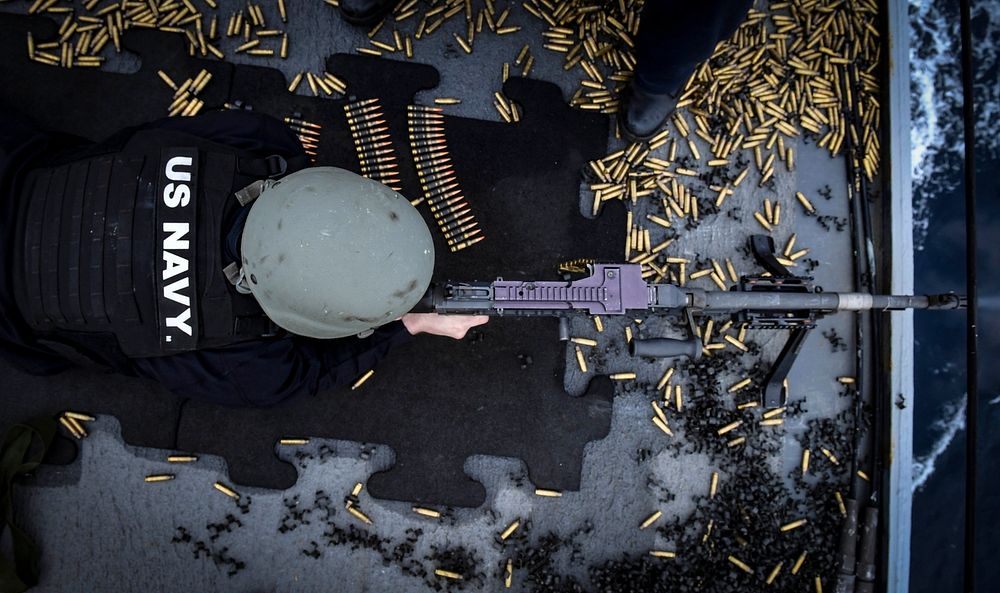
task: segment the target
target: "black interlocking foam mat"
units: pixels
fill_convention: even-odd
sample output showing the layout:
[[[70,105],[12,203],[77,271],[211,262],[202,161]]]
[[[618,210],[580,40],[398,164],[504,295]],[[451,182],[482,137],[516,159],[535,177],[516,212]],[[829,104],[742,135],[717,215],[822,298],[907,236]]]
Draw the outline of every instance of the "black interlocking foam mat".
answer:
[[[556,489],[576,489],[585,442],[605,436],[610,424],[612,386],[606,378],[596,379],[586,395],[572,399],[562,389],[564,351],[553,319],[496,319],[462,343],[425,335],[392,353],[363,388],[301,398],[268,410],[231,410],[194,402],[182,406],[154,384],[80,371],[53,378],[28,377],[1,365],[0,376],[17,390],[8,390],[0,424],[68,408],[113,414],[121,420],[127,443],[222,455],[227,461],[234,484],[286,489],[296,481],[295,469],[274,455],[275,440],[285,435],[304,435],[389,444],[395,453],[395,465],[372,478],[368,489],[376,497],[473,507],[483,502],[483,488],[463,474],[462,467],[469,455],[488,454],[523,459],[535,484]],[[603,117],[570,109],[553,84],[525,79],[510,79],[503,91],[523,107],[524,119],[517,125],[448,117],[444,125],[460,182],[488,239],[456,254],[449,253],[425,207],[422,211],[434,231],[438,255],[436,279],[553,278],[557,262],[578,256],[610,261],[618,256],[624,212],[610,209],[597,220],[587,220],[578,213],[579,172],[586,160],[604,155],[607,123]],[[30,63],[24,58],[23,39],[29,27],[42,38],[47,22],[0,14],[0,47],[9,58],[0,64],[0,77],[21,83],[0,88],[0,97],[45,126],[94,139],[165,114],[170,95],[155,72],[160,68],[182,80],[206,67],[214,76],[202,96],[210,108],[238,100],[258,111],[280,117],[296,113],[323,126],[317,163],[359,170],[342,108],[346,101],[289,94],[284,76],[274,69],[234,65],[188,57],[178,36],[151,31],[129,31],[123,45],[143,59],[139,72],[126,75],[79,69],[66,70]],[[439,75],[432,66],[339,54],[328,59],[328,69],[346,80],[355,98],[381,98],[403,170],[403,194],[418,196],[419,186],[409,158],[405,109],[418,91],[435,87]],[[518,355],[530,355],[535,363],[521,370]]]
[[[422,336],[393,352],[358,391],[343,390],[289,401],[272,409],[227,410],[204,404],[188,403],[182,416],[178,442],[184,450],[223,454],[229,462],[230,476],[235,483],[289,487],[296,481],[295,469],[274,456],[276,440],[285,436],[310,435],[390,445],[395,453],[395,463],[389,470],[372,476],[367,485],[370,495],[381,498],[461,506],[477,506],[483,502],[484,488],[463,474],[463,464],[470,455],[487,454],[523,459],[532,483],[549,488],[578,490],[583,447],[588,441],[605,437],[609,428],[613,388],[607,376],[592,380],[589,393],[575,399],[562,390],[563,351],[556,339],[556,322],[551,319],[494,319],[476,339],[459,342],[442,337]],[[534,363],[522,371],[518,358],[520,354],[531,355]]]
[[[149,381],[82,370],[74,370],[47,377],[28,375],[13,368],[0,358],[0,380],[3,386],[0,401],[0,433],[12,424],[41,415],[50,415],[66,410],[76,410],[113,415],[120,422],[123,439],[128,443],[148,447],[170,449],[174,447],[175,433],[182,401],[165,391],[158,385]],[[46,457],[47,463],[64,464],[73,461],[76,456],[76,448],[72,441],[59,436]]]
[[[68,69],[38,64],[27,60],[25,45],[26,33],[31,30],[37,39],[49,39],[56,34],[56,24],[45,18],[0,14],[0,49],[5,57],[0,62],[0,98],[32,118],[39,126],[99,141],[117,130],[165,117],[172,94],[156,73],[161,68],[179,82],[205,68],[214,76],[199,96],[210,106],[222,106],[228,95],[234,65],[214,60],[206,60],[189,57],[181,37],[143,29],[131,29],[122,38],[123,50],[142,56],[142,64],[137,72],[126,74],[81,67]]]

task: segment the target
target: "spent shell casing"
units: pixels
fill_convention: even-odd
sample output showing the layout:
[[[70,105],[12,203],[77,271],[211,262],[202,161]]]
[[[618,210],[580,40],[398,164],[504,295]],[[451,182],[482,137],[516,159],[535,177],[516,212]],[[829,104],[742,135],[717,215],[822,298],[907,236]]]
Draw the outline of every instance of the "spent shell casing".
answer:
[[[236,499],[240,498],[239,493],[225,485],[220,482],[216,482],[212,485],[216,490],[232,498]]]
[[[454,580],[460,580],[463,578],[461,574],[456,572],[442,569],[435,569],[434,574],[437,576]]]
[[[364,513],[351,504],[345,508],[350,514],[367,525],[371,525],[373,523],[371,519]]]
[[[733,393],[749,385],[753,382],[750,378],[746,378],[729,387],[728,392]]]
[[[662,419],[658,416],[654,416],[652,419],[653,424],[659,428],[662,432],[669,436],[673,436],[673,434],[667,423]]]
[[[662,515],[662,511],[657,510],[650,515],[640,523],[639,529],[644,529],[650,526],[658,520]]]
[[[357,380],[351,385],[351,390],[355,390],[362,386],[374,373],[374,369],[370,369],[365,373]]]
[[[670,367],[664,374],[659,381],[657,385],[657,390],[662,389],[665,387],[672,377],[674,373],[674,367]]]
[[[786,411],[786,407],[778,407],[780,408],[775,408],[768,411],[764,413],[762,417],[765,419],[769,419],[782,414]]]
[[[545,497],[562,497],[562,492],[558,490],[537,488],[535,490],[535,495]]]
[[[79,431],[73,423],[71,418],[62,415],[59,419],[60,422],[75,438],[80,439],[84,438],[85,435]]]
[[[185,463],[196,462],[198,459],[198,457],[193,455],[168,455],[166,459],[171,463]]]
[[[809,520],[802,518],[785,524],[780,527],[780,532],[787,532],[802,526],[806,524]]]
[[[793,566],[791,570],[791,574],[794,575],[800,570],[807,556],[807,552],[803,551],[797,559]]]
[[[717,430],[717,435],[722,435],[735,429],[742,425],[742,421],[735,421],[722,427]]]
[[[438,511],[433,509],[417,506],[413,506],[412,511],[417,514],[427,517],[434,518],[440,518],[442,514]]]
[[[765,582],[769,585],[772,584],[777,577],[781,570],[783,562],[778,562],[769,574]]]
[[[504,541],[512,535],[518,528],[520,524],[520,520],[515,520],[507,526],[499,535],[501,541]]]
[[[728,560],[743,571],[749,574],[753,574],[754,572],[750,566],[733,555],[729,555]]]
[[[177,84],[162,70],[157,70],[158,76],[172,89],[176,91],[178,88]],[[31,39],[29,32],[29,44]]]
[[[148,483],[152,483],[169,481],[175,479],[175,474],[152,474],[144,477],[144,481]]]
[[[651,400],[651,406],[655,415],[659,420],[665,423],[668,421],[660,405],[656,400]]]

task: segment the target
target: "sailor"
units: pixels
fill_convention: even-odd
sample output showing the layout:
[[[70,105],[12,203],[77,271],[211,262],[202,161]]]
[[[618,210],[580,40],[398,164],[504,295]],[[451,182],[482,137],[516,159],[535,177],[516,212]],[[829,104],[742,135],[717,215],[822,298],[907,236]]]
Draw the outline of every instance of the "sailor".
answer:
[[[642,13],[635,42],[636,65],[633,78],[624,95],[622,107],[617,114],[621,132],[630,141],[648,140],[660,130],[674,109],[683,86],[701,62],[709,58],[719,42],[731,36],[746,17],[753,0],[701,0],[694,2],[683,0],[646,0]]]
[[[301,393],[315,393],[352,382],[412,335],[423,333],[459,338],[488,318],[408,313],[428,288],[434,264],[434,246],[425,222],[408,200],[388,187],[345,170],[328,167],[308,167],[300,143],[286,125],[270,117],[243,111],[215,112],[192,118],[171,118],[124,130],[97,144],[61,134],[41,132],[9,108],[0,109],[0,285],[0,351],[29,373],[48,374],[79,364],[157,380],[177,395],[233,406],[267,406]]]

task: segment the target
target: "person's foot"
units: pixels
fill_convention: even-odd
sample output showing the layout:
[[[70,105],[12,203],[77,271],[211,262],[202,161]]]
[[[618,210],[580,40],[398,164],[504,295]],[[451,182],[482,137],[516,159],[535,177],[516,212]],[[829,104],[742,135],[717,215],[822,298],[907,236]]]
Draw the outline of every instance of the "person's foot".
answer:
[[[386,16],[399,2],[399,0],[340,0],[339,5],[344,20],[351,24],[361,26],[369,26],[373,25]]]
[[[670,114],[674,111],[677,100],[674,94],[654,94],[643,90],[633,82],[626,91],[621,108],[618,113],[618,122],[622,133],[626,139],[632,142],[647,140],[656,134],[663,125]]]

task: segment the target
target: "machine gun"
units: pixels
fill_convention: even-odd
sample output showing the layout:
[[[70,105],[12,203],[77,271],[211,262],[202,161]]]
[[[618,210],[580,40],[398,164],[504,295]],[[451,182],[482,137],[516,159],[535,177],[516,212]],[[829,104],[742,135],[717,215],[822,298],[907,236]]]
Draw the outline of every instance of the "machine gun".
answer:
[[[688,286],[648,283],[643,279],[640,264],[589,264],[589,277],[560,281],[510,280],[499,278],[491,282],[455,282],[433,283],[413,312],[434,312],[440,314],[477,314],[497,316],[547,316],[560,318],[560,340],[569,340],[569,316],[584,314],[599,315],[681,314],[686,317],[690,334],[687,339],[660,338],[632,340],[628,348],[632,356],[700,358],[703,346],[694,333],[695,317],[707,314],[731,314],[735,322],[747,324],[749,328],[789,329],[792,333],[767,377],[764,393],[764,405],[770,409],[784,404],[782,385],[809,331],[820,317],[842,311],[925,309],[963,309],[965,300],[957,294],[918,296],[877,295],[856,292],[829,293],[812,284],[812,278],[792,276],[773,256],[773,242],[770,237],[758,235],[750,238],[752,252],[769,275],[746,275],[729,291],[710,291]]]

